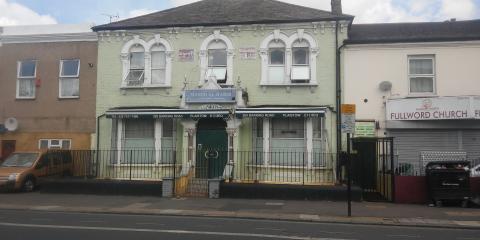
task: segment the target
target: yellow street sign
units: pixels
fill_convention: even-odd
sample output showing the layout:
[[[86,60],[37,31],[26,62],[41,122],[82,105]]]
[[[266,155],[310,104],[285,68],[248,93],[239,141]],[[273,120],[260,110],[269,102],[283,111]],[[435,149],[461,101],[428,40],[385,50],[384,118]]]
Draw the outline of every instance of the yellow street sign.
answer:
[[[341,113],[344,114],[355,114],[356,112],[356,105],[354,104],[342,104],[341,109]]]

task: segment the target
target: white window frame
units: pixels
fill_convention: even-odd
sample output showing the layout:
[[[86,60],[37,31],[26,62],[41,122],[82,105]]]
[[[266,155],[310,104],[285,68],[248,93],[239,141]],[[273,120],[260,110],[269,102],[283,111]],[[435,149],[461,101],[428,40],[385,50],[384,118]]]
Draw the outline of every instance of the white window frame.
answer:
[[[317,75],[317,59],[319,52],[317,43],[313,35],[305,32],[304,29],[299,29],[293,34],[289,36],[277,29],[264,39],[260,46],[260,54],[262,61],[262,71],[260,85],[263,86],[275,86],[279,85],[296,86],[318,86]],[[286,45],[286,78],[283,84],[273,83],[269,82],[269,46],[272,41],[280,41],[281,39]],[[293,65],[293,58],[292,49],[296,41],[307,41],[309,48],[309,58],[310,80],[306,83],[296,83],[291,81],[291,73]]]
[[[271,68],[280,68],[280,66],[283,70],[283,79],[281,79],[281,83],[285,82],[285,79],[287,75],[286,73],[287,59],[287,53],[286,46],[282,48],[280,47],[270,47],[269,45],[268,52],[268,76],[268,82],[272,82],[271,79],[270,72],[271,74]],[[278,64],[272,64],[271,61],[271,52],[277,50],[283,50],[284,55],[283,56],[283,63],[282,65]]]
[[[35,99],[36,97],[36,81],[37,75],[38,61],[36,60],[30,59],[27,59],[23,60],[17,61],[17,72],[16,91],[16,98],[19,99]],[[33,96],[20,96],[20,81],[23,80],[27,79],[31,79],[33,78],[34,83],[33,92]],[[35,62],[35,67],[34,76],[24,77],[20,75],[22,63],[26,61],[31,61]]]
[[[271,142],[273,138],[272,122],[272,118],[263,118],[263,141],[262,145],[263,151],[263,167],[282,167],[284,166],[271,165],[270,152],[272,147]],[[312,154],[314,149],[313,146],[313,118],[304,118],[304,135],[305,147],[305,151],[307,151],[307,168],[313,168],[313,156]],[[322,151],[323,151],[325,147],[324,145],[326,140],[325,133],[326,135],[325,124],[325,118],[321,118],[321,127]],[[252,128],[252,131],[257,130],[256,128]]]
[[[121,54],[121,59],[123,68],[122,79],[120,88],[124,89],[133,88],[171,88],[172,76],[172,69],[173,51],[170,43],[166,39],[162,38],[160,34],[156,34],[153,39],[148,42],[140,38],[139,34],[132,37],[134,38],[125,43],[122,49]],[[143,85],[139,86],[128,86],[126,80],[130,71],[130,55],[132,47],[137,46],[143,47],[144,51],[145,62],[144,71],[144,80]],[[165,84],[152,84],[151,75],[152,71],[151,56],[152,49],[153,49],[159,45],[162,45],[165,50],[166,63],[165,70]]]
[[[224,70],[225,72],[225,78],[223,79],[218,79],[216,78],[217,83],[220,84],[226,84],[228,79],[228,51],[226,48],[224,49],[208,48],[207,50],[207,54],[208,64],[206,76],[207,78],[211,76],[210,72],[214,74],[215,74],[215,70],[219,69],[220,70]],[[225,51],[227,63],[226,61],[225,65],[218,65],[212,64],[210,63],[210,59],[211,51]],[[219,82],[219,81],[223,81],[224,82]]]
[[[407,68],[408,82],[409,90],[408,95],[417,97],[420,96],[432,96],[436,95],[437,90],[436,87],[436,56],[433,54],[423,54],[421,55],[408,55],[407,60]],[[433,86],[432,87],[433,92],[412,92],[411,89],[411,79],[416,77],[431,77]],[[432,60],[432,74],[412,74],[411,72],[410,65],[410,61],[415,59],[416,60]]]
[[[134,51],[130,50],[129,55],[129,67],[128,72],[124,80],[125,85],[129,87],[140,87],[144,85],[145,84],[146,72],[146,60],[147,60],[146,56],[146,52],[144,48],[143,49],[142,47],[143,51]],[[132,68],[132,54],[135,54],[133,53],[143,54],[143,59],[144,63],[143,64],[143,68]],[[139,77],[138,80],[143,79],[142,83],[138,85],[129,85],[130,79],[128,79],[128,77],[132,71],[142,71],[142,73]],[[131,81],[134,82],[136,81]]]
[[[79,79],[80,73],[80,69],[81,63],[80,59],[61,59],[59,65],[59,98],[64,99],[76,99],[80,98],[80,77]],[[79,95],[77,96],[62,96],[62,85],[63,79],[78,79],[78,81],[79,87],[78,85],[79,91]],[[78,61],[78,65],[77,74],[75,75],[63,75],[62,73],[64,61],[76,61],[74,60]]]
[[[150,79],[151,85],[160,85],[158,86],[166,85],[167,81],[167,61],[166,63],[167,58],[167,54],[165,50],[160,51],[156,50],[152,50],[151,52],[151,56],[153,56],[154,53],[163,53],[165,56],[165,66],[162,67],[164,68],[154,68],[153,65],[153,57],[151,57],[150,62],[151,66],[150,71]],[[152,74],[154,70],[163,70],[164,72],[164,84],[153,83],[153,74]]]
[[[223,41],[227,47],[226,49],[227,53],[227,62],[226,71],[227,76],[226,83],[220,83],[220,85],[230,86],[234,86],[233,75],[233,64],[234,52],[235,50],[232,41],[226,36],[220,33],[220,30],[216,30],[213,34],[204,39],[201,45],[200,50],[200,78],[199,85],[202,86],[208,79],[207,73],[209,68],[208,53],[209,47],[212,42],[219,41]]]
[[[308,47],[292,47],[292,65],[290,75],[291,80],[292,84],[297,83],[304,83],[308,84],[312,78],[310,70],[311,69],[310,58],[310,48]],[[298,67],[308,68],[308,72],[309,78],[307,79],[293,79],[292,75],[293,75],[294,68],[295,68]],[[294,51],[297,49],[306,49],[307,54],[306,59],[307,63],[305,64],[296,64],[295,61],[295,55]]]
[[[72,140],[70,139],[40,139],[38,143],[38,149],[42,150],[41,146],[41,142],[43,141],[47,141],[48,142],[48,146],[47,149],[52,149],[67,150],[71,150],[72,148]],[[63,146],[63,142],[69,142],[69,148],[67,149],[63,149],[62,146]],[[53,140],[54,141],[58,141],[60,143],[57,145],[52,144]],[[54,148],[54,147],[58,147],[59,148]]]
[[[166,164],[162,163],[162,150],[163,128],[164,128],[162,119],[154,119],[153,123],[154,125],[154,133],[155,159],[155,163],[151,164],[140,164],[143,165],[151,165],[170,166],[173,164]],[[127,166],[130,164],[121,163],[122,153],[123,148],[124,150],[125,128],[125,121],[130,119],[119,119],[117,123],[116,135],[117,137],[116,142],[117,156],[116,160],[114,164],[120,166]],[[176,119],[173,119],[173,124],[172,135],[174,146],[176,142],[176,132],[177,134],[176,123],[177,123]],[[176,151],[173,148],[172,151]]]

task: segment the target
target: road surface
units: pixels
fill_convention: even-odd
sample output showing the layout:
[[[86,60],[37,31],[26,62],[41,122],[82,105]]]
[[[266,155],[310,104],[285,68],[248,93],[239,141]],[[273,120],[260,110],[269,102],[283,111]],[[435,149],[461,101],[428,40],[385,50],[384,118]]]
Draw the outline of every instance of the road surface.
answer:
[[[106,239],[125,240],[162,239],[175,240],[224,239],[255,240],[280,239],[303,240],[311,239],[326,240],[340,240],[344,239],[367,240],[427,239],[438,240],[480,240],[480,230],[468,230],[428,228],[383,226],[336,224],[241,219],[165,216],[71,213],[36,211],[24,211],[0,210],[0,239],[13,240],[36,239],[46,239],[53,240],[57,239],[80,240]]]

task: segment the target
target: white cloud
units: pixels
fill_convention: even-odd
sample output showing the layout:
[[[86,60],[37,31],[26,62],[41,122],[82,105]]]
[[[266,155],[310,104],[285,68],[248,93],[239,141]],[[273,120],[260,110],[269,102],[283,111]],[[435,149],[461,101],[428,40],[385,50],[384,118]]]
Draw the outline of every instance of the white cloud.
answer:
[[[0,26],[21,25],[29,25],[50,24],[54,24],[58,22],[51,16],[49,15],[43,15],[39,14],[23,5],[16,3],[12,3],[7,0],[0,0]]]
[[[342,2],[344,13],[355,15],[355,23],[386,22],[402,22],[425,21],[442,21],[450,18],[465,19],[469,19],[474,18],[477,12],[476,8],[480,7],[475,5],[474,0],[343,0]],[[325,10],[330,10],[330,0],[279,0],[285,2]],[[174,6],[179,6],[198,1],[199,0],[170,0]]]
[[[441,8],[440,13],[444,18],[449,19],[447,18],[467,19],[475,17],[476,9],[475,3],[471,0],[458,0],[454,1],[448,0],[442,0],[442,4]]]

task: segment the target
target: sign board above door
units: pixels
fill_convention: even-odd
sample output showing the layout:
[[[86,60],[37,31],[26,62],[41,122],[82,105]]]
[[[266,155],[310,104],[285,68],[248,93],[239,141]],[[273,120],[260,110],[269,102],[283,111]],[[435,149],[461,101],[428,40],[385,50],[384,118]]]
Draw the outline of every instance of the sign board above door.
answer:
[[[188,103],[236,103],[236,89],[230,88],[228,89],[207,89],[185,90],[185,102]]]

